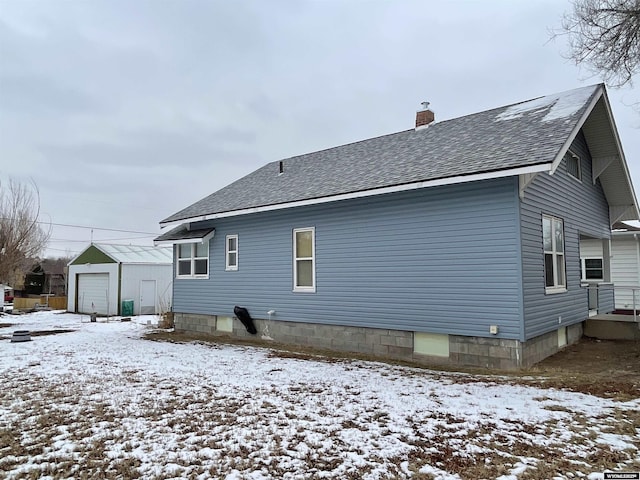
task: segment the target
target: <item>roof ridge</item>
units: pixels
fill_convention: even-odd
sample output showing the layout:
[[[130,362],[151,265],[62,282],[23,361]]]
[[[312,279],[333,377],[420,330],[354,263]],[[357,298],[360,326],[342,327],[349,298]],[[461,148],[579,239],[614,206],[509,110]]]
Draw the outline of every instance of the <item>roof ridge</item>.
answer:
[[[457,120],[482,114],[486,114],[492,111],[504,109],[543,98],[548,97],[560,96],[577,90],[589,88],[595,88],[599,86],[604,86],[604,82],[565,90],[545,95],[542,95],[525,100],[479,111],[466,114],[451,118],[446,119],[432,123],[433,126],[438,125]],[[388,133],[366,138],[324,148],[319,150],[309,151],[305,153],[290,156],[270,161],[259,168],[265,168],[266,166],[309,155],[318,154],[332,150],[346,147],[360,143],[371,141],[382,138],[401,134],[419,131],[425,131],[428,129],[417,130],[414,128]],[[241,176],[238,180],[243,179]]]
[[[576,115],[589,106],[587,97],[592,98],[602,83],[576,88],[438,121],[428,128],[417,130],[410,128],[270,161],[169,216],[159,223],[166,224],[193,219],[204,220],[207,215],[224,212],[241,211],[268,205],[285,205],[289,203],[371,190],[375,191],[381,188],[443,178],[454,178],[491,171],[508,170],[514,168],[528,168],[547,163],[551,164],[558,150],[570,135],[578,119]],[[284,163],[284,172],[275,167],[280,162]],[[539,137],[548,139],[543,145],[538,142]]]
[[[506,108],[540,99],[542,98],[559,96],[567,94],[579,90],[586,89],[590,88],[595,90],[596,88],[601,86],[605,86],[605,84],[601,82],[599,83],[593,84],[565,90],[548,94],[537,96],[529,99],[516,102],[498,107],[483,111],[484,112],[476,112],[479,113],[488,112],[492,110]]]

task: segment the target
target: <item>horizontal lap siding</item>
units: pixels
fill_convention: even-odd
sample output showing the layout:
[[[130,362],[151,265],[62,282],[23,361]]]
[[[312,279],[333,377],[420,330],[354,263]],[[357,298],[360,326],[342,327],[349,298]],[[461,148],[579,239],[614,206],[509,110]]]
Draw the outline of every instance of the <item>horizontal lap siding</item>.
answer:
[[[156,297],[154,300],[155,305],[162,311],[166,311],[170,307],[171,301],[171,285],[173,278],[173,265],[144,264],[124,264],[122,267],[121,296],[120,300],[134,300],[134,315],[138,315],[140,311],[140,289],[142,280],[154,280],[156,284]]]
[[[625,309],[629,309],[633,308],[633,290],[621,287],[640,286],[640,275],[638,261],[638,244],[636,239],[632,235],[626,236],[613,236],[611,252],[612,254],[611,269],[611,277],[616,286],[615,299],[616,308]],[[640,308],[640,291],[636,291],[636,305]]]
[[[400,193],[213,221],[216,232],[211,244],[211,270],[209,280],[174,280],[174,308],[176,312],[231,315],[234,305],[245,306],[256,318],[265,318],[268,310],[277,310],[274,319],[304,322],[469,335],[489,336],[489,325],[500,325],[500,337],[518,338],[522,315],[519,253],[517,185],[513,178]],[[292,293],[292,228],[316,227],[316,293]],[[225,271],[224,247],[225,235],[239,235],[239,270],[232,272]]]
[[[587,294],[581,286],[580,247],[580,233],[597,238],[606,238],[610,237],[608,205],[599,182],[593,185],[591,173],[591,157],[581,132],[570,149],[581,157],[582,183],[568,176],[564,159],[553,175],[540,173],[525,191],[525,196],[521,203],[521,224],[525,330],[525,339],[529,339],[558,328],[560,316],[564,326],[583,321],[588,317]],[[555,294],[545,294],[544,259],[542,233],[542,214],[563,218],[565,238],[565,260],[567,280],[567,292]]]
[[[614,309],[614,290],[613,285],[600,285],[598,289],[598,313],[611,313]]]
[[[581,258],[603,258],[603,249],[602,240],[586,239],[582,239],[580,242],[580,254]]]

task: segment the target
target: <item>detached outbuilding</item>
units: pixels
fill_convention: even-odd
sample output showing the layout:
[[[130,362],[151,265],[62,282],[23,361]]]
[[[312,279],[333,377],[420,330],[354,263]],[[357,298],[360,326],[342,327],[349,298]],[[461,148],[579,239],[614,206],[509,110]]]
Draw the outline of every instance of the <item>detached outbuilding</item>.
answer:
[[[99,244],[94,243],[89,246],[69,263],[68,286],[68,310],[73,312],[109,315],[134,314],[152,314],[170,310],[172,298],[172,249],[147,246]]]

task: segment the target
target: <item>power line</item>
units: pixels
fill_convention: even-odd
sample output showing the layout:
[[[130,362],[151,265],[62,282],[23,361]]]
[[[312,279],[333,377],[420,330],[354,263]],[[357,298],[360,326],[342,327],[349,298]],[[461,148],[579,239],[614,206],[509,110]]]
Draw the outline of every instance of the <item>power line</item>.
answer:
[[[143,234],[152,235],[157,235],[157,233],[149,232],[138,231],[118,229],[107,228],[86,226],[69,224],[65,224],[49,222],[44,222],[40,221],[36,223],[46,224],[50,225],[77,228],[82,228],[86,229],[107,231],[127,233]]]
[[[156,234],[150,235],[131,237],[121,237],[117,238],[99,239],[96,241],[100,242],[114,241],[127,240],[135,240],[148,238],[158,236],[157,232]],[[87,243],[87,240],[79,239],[68,239],[50,238],[48,242],[62,242],[83,243]]]
[[[128,230],[99,227],[69,224],[55,223],[54,222],[38,221],[34,222],[36,223],[48,225],[69,227],[76,228],[81,228],[93,230],[97,230],[117,232],[128,233],[151,235],[158,235],[158,232],[148,232]],[[10,220],[10,218],[1,218],[4,220]]]
[[[48,247],[44,249],[46,250],[50,250],[64,252],[75,253],[79,253],[78,251],[67,249],[61,249],[49,247]]]

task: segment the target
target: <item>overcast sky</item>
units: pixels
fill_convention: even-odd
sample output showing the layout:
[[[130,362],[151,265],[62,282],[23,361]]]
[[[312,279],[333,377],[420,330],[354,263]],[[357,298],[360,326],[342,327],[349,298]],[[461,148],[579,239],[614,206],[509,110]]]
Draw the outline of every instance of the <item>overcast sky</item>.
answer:
[[[270,161],[411,128],[421,101],[428,100],[440,121],[601,81],[563,58],[565,38],[550,40],[550,30],[557,28],[569,2],[556,0],[538,1],[338,1],[272,0],[268,1],[154,0],[98,1],[0,0],[0,179],[34,180],[40,188],[43,222],[94,227],[93,240],[114,243],[152,244],[153,237],[160,233],[159,221]],[[629,105],[640,100],[640,88],[608,91],[636,191],[640,182],[640,113]],[[47,256],[74,255],[91,241],[92,230],[54,225]],[[98,228],[144,232],[134,233],[107,231]]]

